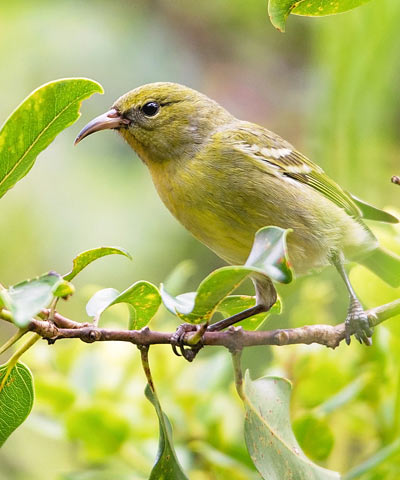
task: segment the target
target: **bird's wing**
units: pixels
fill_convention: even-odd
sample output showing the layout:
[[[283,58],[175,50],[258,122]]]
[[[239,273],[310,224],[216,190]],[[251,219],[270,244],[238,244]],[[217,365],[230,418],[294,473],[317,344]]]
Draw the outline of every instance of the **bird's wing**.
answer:
[[[362,212],[362,217],[366,219],[372,220],[389,223],[399,223],[399,219],[387,212],[383,210],[377,208],[361,200],[354,196],[355,195],[350,194],[353,200]]]
[[[338,206],[342,208],[350,215],[357,218],[362,217],[362,212],[350,195],[326,175],[322,169],[296,150],[292,145],[273,133],[255,124],[244,122],[237,126],[221,131],[216,135],[221,136],[217,140],[226,146],[232,146],[236,154],[239,152],[255,162],[267,174],[293,179],[318,191]]]

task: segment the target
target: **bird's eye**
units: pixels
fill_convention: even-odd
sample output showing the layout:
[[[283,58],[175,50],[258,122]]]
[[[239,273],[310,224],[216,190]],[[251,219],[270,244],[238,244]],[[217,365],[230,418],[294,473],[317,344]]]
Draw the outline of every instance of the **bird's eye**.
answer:
[[[157,102],[151,101],[153,102],[149,102],[142,106],[141,110],[146,116],[151,117],[157,114],[160,108],[160,106]]]

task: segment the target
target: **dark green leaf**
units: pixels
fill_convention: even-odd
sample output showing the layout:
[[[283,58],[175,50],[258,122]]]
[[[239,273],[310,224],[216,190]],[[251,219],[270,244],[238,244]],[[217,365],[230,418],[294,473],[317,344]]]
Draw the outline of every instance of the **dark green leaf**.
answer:
[[[17,363],[12,369],[7,378],[3,387],[0,391],[0,447],[17,427],[22,424],[32,409],[34,395],[33,386],[33,378],[29,369],[23,363]],[[0,385],[7,372],[8,364],[0,366]]]
[[[114,254],[123,255],[131,259],[130,253],[119,247],[98,247],[83,252],[77,255],[73,260],[73,266],[72,271],[64,275],[64,280],[71,281],[74,277],[91,263],[99,258],[109,255]]]
[[[225,298],[218,306],[217,311],[221,313],[226,318],[234,315],[242,311],[255,306],[255,297],[242,295],[233,295]],[[271,309],[267,312],[262,313],[251,317],[240,322],[240,326],[245,330],[255,330],[272,314],[280,314],[282,310],[282,304],[280,299],[278,299]]]
[[[173,297],[161,285],[161,296],[167,309],[178,316],[184,321],[192,323],[198,323],[210,320],[221,301],[235,289],[248,277],[255,273],[282,283],[289,283],[292,279],[292,273],[287,256],[286,237],[289,231],[276,227],[265,227],[258,231],[249,257],[244,266],[233,266],[223,267],[213,272],[202,281],[197,291]]]
[[[97,83],[91,80],[80,78],[73,78],[54,81],[40,87],[28,96],[17,108],[5,122],[0,132],[0,198],[21,179],[27,174],[32,167],[38,154],[46,148],[62,130],[74,123],[79,117],[79,109],[82,101],[97,92],[103,93],[102,87]]]
[[[18,327],[23,328],[27,326],[33,316],[37,314],[44,308],[46,308],[54,297],[54,292],[63,281],[62,277],[58,273],[50,272],[34,279],[24,281],[11,287],[7,290],[0,290],[0,297],[6,307],[10,310],[14,322]]]
[[[289,405],[291,386],[287,380],[277,377],[265,377],[252,381],[246,371],[243,393],[246,414],[245,421],[245,439],[249,453],[257,469],[265,480],[279,480],[292,478],[298,480],[331,480],[340,478],[338,473],[321,468],[306,457],[295,438],[290,423]]]
[[[151,283],[144,281],[140,281],[135,283],[122,293],[119,293],[116,289],[109,288],[98,291],[89,301],[86,308],[88,315],[97,318],[99,318],[103,311],[109,307],[120,303],[124,303],[128,304],[130,316],[129,329],[140,329],[147,325],[157,312],[161,302],[160,294],[157,288]]]
[[[269,15],[272,23],[279,31],[285,31],[285,25],[287,18],[290,13],[298,15],[311,16],[321,16],[337,14],[353,9],[370,1],[371,0],[269,0],[268,9]]]
[[[158,480],[162,479],[169,480],[188,480],[181,467],[178,460],[173,446],[172,433],[172,429],[169,420],[162,410],[156,393],[152,391],[147,384],[145,391],[145,395],[155,408],[159,421],[159,430],[160,434],[159,441],[159,446],[156,461],[150,475],[149,480]]]

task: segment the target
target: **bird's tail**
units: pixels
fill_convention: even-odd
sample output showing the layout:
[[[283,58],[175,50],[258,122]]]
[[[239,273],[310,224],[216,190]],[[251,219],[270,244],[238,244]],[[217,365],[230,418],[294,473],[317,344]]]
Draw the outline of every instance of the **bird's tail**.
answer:
[[[400,287],[400,257],[380,247],[371,252],[366,258],[361,260],[361,263],[387,283],[393,287]]]

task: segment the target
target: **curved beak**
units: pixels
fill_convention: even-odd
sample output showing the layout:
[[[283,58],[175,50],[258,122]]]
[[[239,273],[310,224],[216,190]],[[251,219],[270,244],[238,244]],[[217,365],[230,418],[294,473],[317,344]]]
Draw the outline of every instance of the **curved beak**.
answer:
[[[125,125],[125,126],[131,122],[127,119],[122,117],[116,109],[112,109],[107,112],[95,118],[86,125],[81,131],[78,135],[75,140],[74,145],[76,145],[84,138],[91,134],[101,130],[108,129],[117,129]]]

